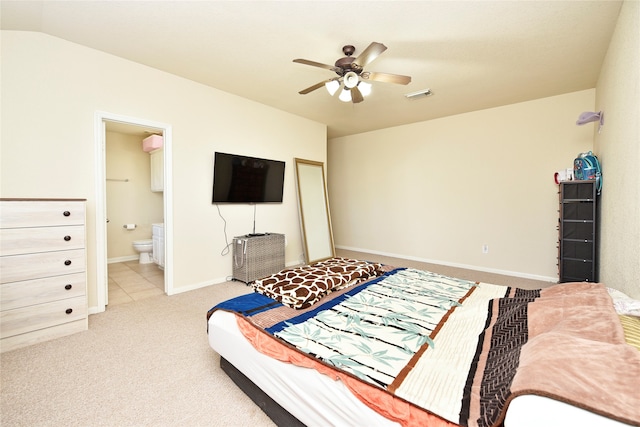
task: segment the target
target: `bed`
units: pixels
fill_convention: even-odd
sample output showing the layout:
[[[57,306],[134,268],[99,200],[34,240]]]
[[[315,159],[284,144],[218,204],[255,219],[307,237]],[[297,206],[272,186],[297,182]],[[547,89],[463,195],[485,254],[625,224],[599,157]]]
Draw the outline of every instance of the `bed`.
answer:
[[[590,283],[570,283],[537,290],[525,290],[463,280],[429,272],[342,258],[334,258],[309,266],[288,269],[251,284],[255,292],[228,300],[211,308],[207,313],[209,345],[221,356],[221,368],[279,425],[338,426],[491,426],[588,425],[609,426],[640,425],[640,351],[629,343],[606,286]]]

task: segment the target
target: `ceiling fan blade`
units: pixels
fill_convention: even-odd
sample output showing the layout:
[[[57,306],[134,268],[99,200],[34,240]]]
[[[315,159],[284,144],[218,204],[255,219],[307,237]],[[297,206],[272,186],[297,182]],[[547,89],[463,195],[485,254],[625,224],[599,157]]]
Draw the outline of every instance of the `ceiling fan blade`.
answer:
[[[351,94],[353,104],[362,102],[364,99],[364,98],[357,86],[351,88]]]
[[[388,48],[381,43],[373,42],[352,62],[363,68],[368,64],[374,60],[382,53]]]
[[[294,59],[293,62],[304,64],[334,71],[336,67],[331,65],[321,63],[304,59]]]
[[[373,72],[363,72],[360,76],[364,79],[381,82],[392,83],[406,85],[412,81],[410,76],[399,75],[387,73]]]
[[[299,90],[299,94],[307,94],[311,92],[324,86],[325,84],[326,83],[335,79],[330,79],[323,81],[309,87],[300,91]]]

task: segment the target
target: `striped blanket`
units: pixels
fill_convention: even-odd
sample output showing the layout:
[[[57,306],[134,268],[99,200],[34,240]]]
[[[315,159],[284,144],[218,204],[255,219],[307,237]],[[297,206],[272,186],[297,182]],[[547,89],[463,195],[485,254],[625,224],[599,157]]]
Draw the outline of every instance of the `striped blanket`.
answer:
[[[616,328],[602,319],[616,316],[604,286],[591,284],[565,284],[534,291],[471,282],[413,269],[396,269],[366,283],[331,294],[309,309],[295,310],[262,295],[250,294],[227,301],[211,309],[210,313],[218,309],[233,311],[287,346],[343,373],[453,424],[464,426],[497,426],[502,423],[509,401],[519,394],[537,394],[562,400],[618,420],[634,423],[640,422],[640,399],[635,394],[635,385],[640,376],[640,353],[626,344],[619,322]],[[625,394],[624,399],[600,399],[613,391]],[[599,353],[585,352],[585,344]],[[581,365],[598,372],[582,372]]]

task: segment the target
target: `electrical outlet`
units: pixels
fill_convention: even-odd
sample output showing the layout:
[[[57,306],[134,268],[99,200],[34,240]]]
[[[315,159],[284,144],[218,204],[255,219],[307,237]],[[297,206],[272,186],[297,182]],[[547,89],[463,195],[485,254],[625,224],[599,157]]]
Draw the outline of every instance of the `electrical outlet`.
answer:
[[[482,247],[482,253],[484,254],[488,254],[489,252],[489,245],[487,244],[483,244]]]

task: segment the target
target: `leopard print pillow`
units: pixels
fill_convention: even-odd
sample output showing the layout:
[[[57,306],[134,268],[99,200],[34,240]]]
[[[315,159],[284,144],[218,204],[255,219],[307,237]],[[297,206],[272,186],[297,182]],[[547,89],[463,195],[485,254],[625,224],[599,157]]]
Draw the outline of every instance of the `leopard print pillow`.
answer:
[[[251,285],[255,291],[278,301],[285,305],[297,309],[308,308],[330,292],[360,283],[371,278],[382,275],[384,271],[382,264],[337,257],[309,265],[285,270],[262,279],[254,281]]]

